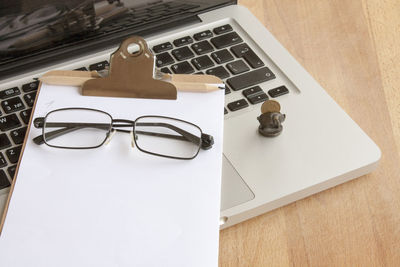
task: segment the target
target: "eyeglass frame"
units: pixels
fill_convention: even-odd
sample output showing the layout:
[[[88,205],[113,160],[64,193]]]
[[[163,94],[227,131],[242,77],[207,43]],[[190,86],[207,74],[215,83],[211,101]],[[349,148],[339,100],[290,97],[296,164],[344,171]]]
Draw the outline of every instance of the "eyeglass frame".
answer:
[[[69,108],[62,108],[50,111],[43,117],[38,117],[34,119],[33,124],[35,128],[42,128],[42,134],[33,138],[34,143],[38,145],[45,144],[50,147],[65,149],[94,149],[103,146],[108,140],[113,132],[113,128],[117,132],[133,133],[133,140],[136,147],[142,152],[153,155],[173,159],[190,160],[196,157],[201,149],[206,150],[212,148],[214,141],[213,136],[203,133],[201,128],[195,124],[181,119],[157,115],[146,115],[137,117],[135,120],[118,119],[114,119],[111,114],[101,110],[89,108],[73,107]],[[46,141],[45,128],[46,120],[50,114],[60,111],[64,111],[67,110],[82,110],[99,112],[105,114],[111,119],[109,128],[102,143],[96,146],[86,147],[68,147],[52,145]],[[182,157],[170,156],[147,151],[141,148],[138,145],[136,141],[136,125],[137,121],[144,118],[157,118],[174,120],[180,122],[186,123],[197,128],[200,132],[200,137],[195,136],[191,133],[177,127],[180,131],[199,139],[199,143],[198,148],[194,156],[186,158]],[[114,126],[118,127],[118,125],[114,125],[114,123],[127,123],[131,125],[119,125],[119,127],[132,127],[132,131],[120,129],[115,129]],[[55,131],[65,130],[63,134],[68,134],[68,129],[60,129]],[[158,133],[152,133],[156,136],[161,136]],[[57,135],[51,138],[57,138],[60,135]],[[187,138],[187,141],[194,142]],[[167,134],[161,134],[162,136]]]

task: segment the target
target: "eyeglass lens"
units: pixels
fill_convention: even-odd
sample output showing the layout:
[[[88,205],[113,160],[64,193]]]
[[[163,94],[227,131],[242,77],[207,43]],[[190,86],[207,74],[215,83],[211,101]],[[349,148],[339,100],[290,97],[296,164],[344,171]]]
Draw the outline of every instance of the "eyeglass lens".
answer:
[[[112,119],[108,114],[96,110],[76,109],[67,109],[63,110],[58,110],[48,113],[45,122],[43,130],[44,132],[44,139],[48,145],[57,147],[80,148],[87,148],[99,146],[104,142],[111,127]]]
[[[186,122],[170,118],[158,117],[152,117],[143,117],[138,119],[135,124],[136,144],[141,150],[148,152],[166,156],[182,158],[192,158],[197,155],[200,148],[201,129],[196,126]]]

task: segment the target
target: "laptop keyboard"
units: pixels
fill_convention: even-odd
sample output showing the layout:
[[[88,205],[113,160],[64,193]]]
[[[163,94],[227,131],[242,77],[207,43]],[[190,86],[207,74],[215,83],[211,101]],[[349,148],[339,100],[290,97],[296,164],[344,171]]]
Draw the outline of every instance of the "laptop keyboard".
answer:
[[[14,87],[3,90],[0,91],[1,108],[0,115],[0,189],[6,188],[10,186],[10,183],[15,173],[16,167],[19,157],[29,121],[39,83],[38,81],[33,81],[18,87]]]
[[[226,108],[224,110],[225,114],[237,111],[265,101],[270,97],[274,98],[289,93],[288,89],[283,85],[276,88],[271,88],[268,92],[264,92],[259,85],[259,84],[276,78],[275,74],[268,68],[260,58],[243,40],[233,29],[230,24],[217,27],[216,28],[199,32],[191,36],[184,36],[173,41],[155,45],[152,49],[156,56],[156,66],[160,68],[165,73],[188,74],[208,74],[217,76],[223,80],[226,85],[225,94],[233,93],[237,96],[237,100],[227,103]]]
[[[264,91],[258,84],[275,79],[275,75],[233,29],[230,24],[199,32],[191,36],[183,36],[170,42],[161,43],[151,47],[156,57],[156,66],[165,73],[188,74],[208,74],[217,76],[223,80],[226,85],[225,94],[234,95],[234,101],[229,101],[224,109],[224,114],[233,113],[263,102],[271,97],[275,98],[290,92],[284,85]],[[14,175],[29,121],[38,88],[39,82],[34,79],[32,82],[6,89],[0,90],[1,107],[0,112],[0,190],[10,186]],[[109,62],[105,60],[88,66],[83,66],[77,70],[92,70],[100,71],[108,68]]]

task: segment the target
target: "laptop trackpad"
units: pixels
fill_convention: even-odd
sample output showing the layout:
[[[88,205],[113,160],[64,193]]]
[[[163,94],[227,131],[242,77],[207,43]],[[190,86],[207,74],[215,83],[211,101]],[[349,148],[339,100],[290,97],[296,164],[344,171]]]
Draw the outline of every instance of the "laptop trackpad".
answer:
[[[253,199],[254,195],[253,193],[226,157],[223,154],[222,173],[221,196],[221,211],[225,210]]]

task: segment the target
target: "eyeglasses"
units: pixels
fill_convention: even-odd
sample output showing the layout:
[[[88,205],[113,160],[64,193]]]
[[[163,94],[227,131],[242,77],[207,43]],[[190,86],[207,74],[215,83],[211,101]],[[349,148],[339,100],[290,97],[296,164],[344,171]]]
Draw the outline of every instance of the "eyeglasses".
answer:
[[[96,148],[108,143],[116,132],[130,133],[132,147],[136,146],[140,151],[158,156],[176,159],[184,159],[188,160],[196,157],[200,149],[206,150],[211,148],[214,142],[212,136],[201,132],[203,131],[195,124],[179,119],[161,116],[142,116],[133,121],[122,119],[113,119],[111,115],[106,112],[100,110],[85,108],[62,108],[50,112],[44,117],[39,117],[34,120],[34,126],[37,128],[42,128],[42,135],[38,136],[33,139],[34,143],[39,145],[46,144],[51,147],[69,149],[89,149]],[[122,128],[132,128],[130,130]]]

